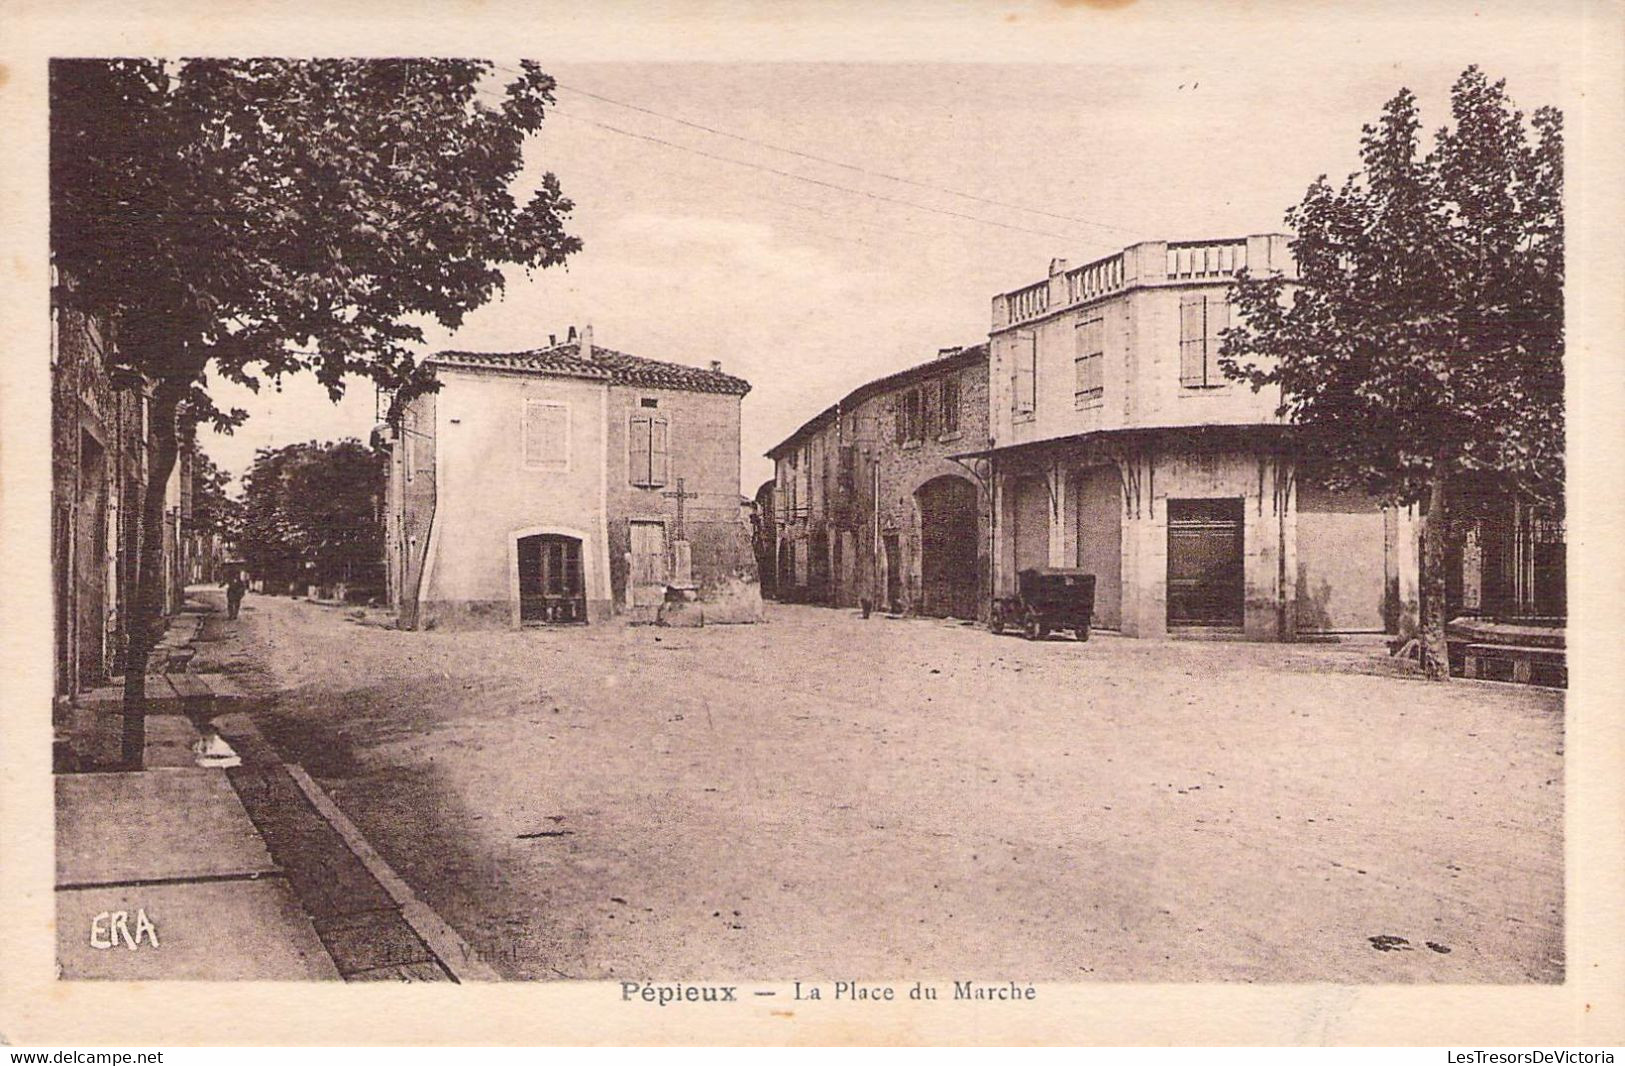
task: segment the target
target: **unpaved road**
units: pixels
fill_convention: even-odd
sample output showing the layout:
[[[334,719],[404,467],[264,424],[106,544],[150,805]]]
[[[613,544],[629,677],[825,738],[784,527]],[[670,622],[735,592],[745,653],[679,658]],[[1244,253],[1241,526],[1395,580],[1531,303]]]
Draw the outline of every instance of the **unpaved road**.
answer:
[[[256,719],[286,758],[313,773],[395,869],[501,973],[521,978],[953,979],[1168,981],[1511,982],[1562,980],[1562,694],[1514,686],[1430,685],[1377,662],[1373,645],[1292,646],[1095,639],[1034,644],[947,622],[870,619],[816,607],[770,607],[768,625],[680,630],[620,627],[455,634],[395,632],[313,605],[255,595],[221,650],[264,701]]]

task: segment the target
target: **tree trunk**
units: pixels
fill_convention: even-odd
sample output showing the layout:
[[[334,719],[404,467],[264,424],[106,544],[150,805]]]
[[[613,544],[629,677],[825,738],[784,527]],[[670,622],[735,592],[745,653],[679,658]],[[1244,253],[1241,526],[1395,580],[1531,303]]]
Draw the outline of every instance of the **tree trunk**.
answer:
[[[161,383],[154,397],[151,418],[152,445],[142,510],[135,607],[131,620],[124,662],[122,761],[126,769],[141,770],[144,760],[147,669],[150,655],[161,635],[163,625],[166,572],[163,555],[167,485],[178,457],[177,408],[184,390]]]
[[[1446,490],[1447,476],[1442,462],[1436,464],[1431,481],[1428,513],[1424,524],[1421,583],[1422,612],[1421,625],[1421,662],[1425,676],[1430,680],[1440,681],[1449,680],[1448,651],[1445,632],[1446,596],[1445,563],[1448,520],[1446,509]]]

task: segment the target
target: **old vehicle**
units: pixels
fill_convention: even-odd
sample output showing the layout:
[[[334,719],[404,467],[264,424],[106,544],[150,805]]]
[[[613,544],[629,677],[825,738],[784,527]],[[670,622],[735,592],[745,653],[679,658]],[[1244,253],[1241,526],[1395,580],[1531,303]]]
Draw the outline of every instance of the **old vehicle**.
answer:
[[[1044,639],[1052,630],[1072,629],[1079,641],[1088,641],[1094,601],[1095,575],[1076,568],[1043,567],[1024,570],[1018,574],[1018,595],[1009,597],[999,597],[994,600],[990,626],[994,633],[1001,633],[1007,628],[1019,627],[1028,640]]]

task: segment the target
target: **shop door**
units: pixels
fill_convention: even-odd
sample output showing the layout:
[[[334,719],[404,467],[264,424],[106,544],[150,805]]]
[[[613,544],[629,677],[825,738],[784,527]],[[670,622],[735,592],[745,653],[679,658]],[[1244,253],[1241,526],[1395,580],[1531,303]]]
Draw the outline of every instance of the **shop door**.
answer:
[[[560,535],[537,535],[519,539],[518,560],[521,622],[530,624],[585,622],[586,617],[580,540]]]
[[[1167,621],[1169,626],[1241,626],[1243,622],[1243,500],[1232,499],[1168,500],[1168,564]]]

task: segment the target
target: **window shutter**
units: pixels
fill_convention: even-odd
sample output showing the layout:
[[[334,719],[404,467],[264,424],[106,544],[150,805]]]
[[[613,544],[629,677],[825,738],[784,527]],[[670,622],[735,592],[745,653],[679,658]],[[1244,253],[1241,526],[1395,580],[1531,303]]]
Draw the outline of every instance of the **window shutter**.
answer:
[[[568,412],[564,406],[554,403],[531,401],[526,404],[523,442],[525,462],[529,465],[564,467],[568,461]]]
[[[1204,372],[1205,365],[1204,354],[1205,328],[1204,297],[1185,297],[1180,304],[1180,379],[1183,386],[1200,386],[1205,383]]]
[[[1015,353],[1015,397],[1014,408],[1019,413],[1029,413],[1034,411],[1036,406],[1036,372],[1037,342],[1034,336],[1028,349]]]
[[[1230,311],[1227,299],[1220,297],[1208,298],[1206,305],[1206,383],[1210,385],[1223,384],[1226,379],[1218,363],[1219,352],[1222,345],[1221,332],[1230,325]]]
[[[649,465],[650,469],[649,484],[656,486],[663,486],[669,481],[669,424],[663,419],[652,419],[650,423],[650,436]]]
[[[936,436],[935,424],[937,420],[936,413],[936,405],[932,401],[932,390],[925,388],[918,393],[922,412],[922,435],[926,440]]]
[[[906,405],[903,397],[899,397],[894,401],[895,407],[895,443],[902,444],[907,438],[907,426]]]
[[[651,420],[646,417],[634,416],[630,421],[628,444],[629,479],[633,485],[648,486],[651,482]]]

